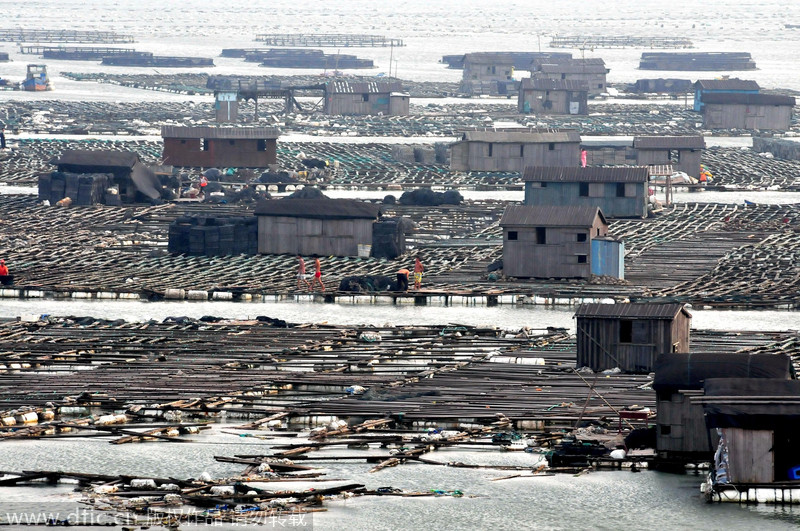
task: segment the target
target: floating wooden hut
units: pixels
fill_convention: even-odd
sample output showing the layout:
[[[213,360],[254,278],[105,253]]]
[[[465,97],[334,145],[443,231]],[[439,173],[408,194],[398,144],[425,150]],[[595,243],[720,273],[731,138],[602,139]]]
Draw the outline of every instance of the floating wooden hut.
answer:
[[[648,217],[648,199],[647,186],[649,174],[646,167],[577,167],[530,166],[525,168],[523,175],[525,186],[525,204],[534,206],[551,205],[562,205],[599,206],[607,217]]]
[[[398,82],[361,82],[331,81],[324,86],[325,93],[324,100],[324,113],[331,115],[378,115],[397,116],[408,115],[410,99],[409,94],[402,91],[402,85]]]
[[[176,166],[215,167],[248,167],[265,168],[277,162],[277,139],[280,133],[276,128],[260,127],[237,128],[233,127],[193,127],[163,126],[161,132],[164,143],[162,158],[164,164]]]
[[[689,136],[640,136],[634,137],[633,145],[636,152],[636,161],[639,166],[670,165],[677,171],[681,171],[694,178],[699,178],[702,151],[705,147],[704,137],[700,135],[693,135]]]
[[[684,53],[660,52],[644,52],[641,56],[639,68],[645,70],[707,71],[727,71],[750,70],[756,69],[756,64],[753,60],[750,53],[742,52],[706,52]]]
[[[451,171],[483,171],[522,172],[524,168],[531,166],[578,166],[580,161],[580,135],[574,131],[546,132],[520,131],[468,131],[463,134],[461,140],[451,146]]]
[[[592,241],[608,236],[608,223],[598,207],[582,206],[541,206],[511,205],[506,208],[500,221],[503,232],[503,271],[506,276],[524,278],[589,278],[592,274]]]
[[[694,90],[695,94],[694,101],[694,111],[702,112],[703,108],[702,97],[707,94],[729,93],[740,94],[758,94],[761,88],[755,80],[743,80],[736,78],[726,78],[721,79],[699,80],[694,83]]]
[[[256,207],[255,214],[258,218],[258,252],[262,254],[293,254],[329,256],[357,256],[365,254],[365,249],[371,249],[373,234],[373,225],[380,215],[380,205],[344,199],[282,199],[260,201]]]
[[[588,95],[588,84],[584,81],[557,80],[542,78],[524,78],[521,83],[518,96],[518,111],[522,113],[584,115],[588,113],[587,99]]]
[[[534,60],[532,67],[532,77],[569,81],[584,81],[588,86],[589,95],[594,96],[606,92],[607,83],[606,78],[609,71],[602,58],[590,58],[586,59],[552,59]]]
[[[574,316],[577,322],[577,366],[599,371],[616,368],[628,373],[647,373],[652,371],[657,356],[672,352],[689,352],[691,314],[680,303],[631,303],[627,304],[584,304],[579,307]]]
[[[795,98],[790,96],[767,94],[724,93],[703,94],[701,101],[703,105],[703,128],[710,129],[736,129],[788,131],[791,126],[793,108],[795,104]]]

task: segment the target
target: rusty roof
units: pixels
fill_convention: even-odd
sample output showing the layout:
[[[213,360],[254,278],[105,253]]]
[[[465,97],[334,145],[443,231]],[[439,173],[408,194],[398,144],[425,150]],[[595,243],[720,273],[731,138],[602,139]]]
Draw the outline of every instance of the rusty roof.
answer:
[[[521,82],[520,90],[556,90],[579,91],[589,91],[588,83],[584,80],[563,80],[538,77],[532,78],[523,78]]]
[[[621,318],[630,319],[665,319],[672,320],[681,312],[691,319],[691,315],[682,303],[621,303],[615,304],[587,303],[581,305],[573,317],[588,318],[613,319]]]
[[[711,93],[703,93],[701,97],[701,101],[706,104],[728,104],[751,105],[774,105],[795,106],[795,98],[789,96],[769,94],[735,93]]]
[[[128,151],[110,151],[104,150],[100,151],[90,150],[66,150],[59,157],[55,157],[50,160],[50,164],[59,165],[87,166],[104,167],[119,167],[132,168],[139,160],[138,154]]]
[[[285,199],[260,200],[255,209],[255,216],[270,216],[323,219],[377,219],[380,212],[380,205],[347,199]]]
[[[554,227],[591,227],[598,215],[604,224],[608,224],[598,206],[543,206],[521,205],[509,205],[505,210],[500,221],[500,226],[531,226]]]
[[[380,93],[403,92],[402,85],[400,82],[374,82],[376,81],[364,82],[332,81],[326,84],[326,92],[331,93],[350,93],[354,94],[375,93]]]
[[[634,149],[705,149],[705,144],[704,137],[700,135],[693,135],[691,136],[635,136],[633,142]]]
[[[649,175],[648,167],[642,166],[591,167],[577,167],[529,166],[524,169],[522,181],[551,182],[607,182],[624,183],[647,182]]]
[[[752,80],[744,80],[736,78],[731,79],[698,80],[695,84],[695,88],[702,90],[720,90],[755,91],[760,90],[760,87],[756,81]]]
[[[162,138],[196,138],[219,139],[277,139],[280,135],[280,129],[269,127],[225,127],[203,126],[194,127],[184,126],[162,126],[161,131]]]
[[[511,132],[497,131],[468,131],[463,133],[462,140],[466,141],[500,143],[551,143],[580,142],[580,134],[576,131],[544,132],[523,132],[515,131]]]

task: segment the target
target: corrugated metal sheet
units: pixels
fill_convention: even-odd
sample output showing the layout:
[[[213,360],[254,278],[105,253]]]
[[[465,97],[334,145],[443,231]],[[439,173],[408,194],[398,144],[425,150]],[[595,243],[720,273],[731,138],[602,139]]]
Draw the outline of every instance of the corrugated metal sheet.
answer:
[[[608,70],[604,64],[595,64],[575,62],[569,62],[571,63],[548,64],[543,64],[539,67],[539,71],[545,74],[604,74],[608,73]]]
[[[700,135],[693,135],[691,136],[640,136],[634,137],[633,145],[635,149],[705,149],[705,144],[704,137]]]
[[[724,90],[747,91],[757,91],[761,88],[755,80],[744,80],[736,78],[733,79],[698,80],[695,84],[695,89],[706,90]]]
[[[582,80],[561,80],[536,77],[534,78],[524,78],[521,82],[520,90],[555,90],[578,91],[589,91],[588,81]]]
[[[681,311],[691,318],[691,314],[685,309],[683,304],[677,303],[633,303],[611,304],[588,303],[581,305],[575,313],[574,317],[585,317],[607,319],[615,319],[619,318],[632,319],[672,319]]]
[[[282,199],[278,200],[263,200],[258,203],[255,210],[255,216],[271,216],[318,219],[355,219],[359,218],[376,219],[380,211],[380,205],[345,199]]]
[[[557,143],[580,142],[580,134],[576,131],[546,132],[512,132],[490,131],[468,131],[463,134],[463,140],[468,141],[498,143]]]
[[[700,97],[703,104],[728,104],[751,105],[778,105],[795,106],[795,98],[788,96],[768,94],[728,93],[705,93]]]
[[[617,182],[621,183],[630,182],[647,182],[649,175],[648,167],[640,166],[596,167],[557,167],[534,166],[525,168],[522,181],[550,182]]]
[[[60,157],[56,157],[50,160],[50,164],[59,165],[117,167],[132,168],[139,160],[138,155],[132,152],[122,151],[66,150]]]
[[[701,389],[705,380],[712,378],[768,378],[791,379],[791,360],[787,354],[737,352],[733,353],[704,353],[665,354],[656,359],[653,389],[659,392],[683,389]]]
[[[164,138],[181,138],[185,139],[192,138],[223,139],[277,139],[280,135],[279,129],[268,127],[210,127],[206,126],[200,127],[168,126],[162,126],[160,135]]]
[[[591,227],[599,215],[603,223],[608,224],[598,206],[541,206],[511,205],[506,208],[500,221],[500,226],[529,226],[552,227]]]
[[[326,86],[326,92],[331,94],[340,93],[361,94],[402,92],[403,90],[401,82],[359,82],[337,81],[331,81]]]

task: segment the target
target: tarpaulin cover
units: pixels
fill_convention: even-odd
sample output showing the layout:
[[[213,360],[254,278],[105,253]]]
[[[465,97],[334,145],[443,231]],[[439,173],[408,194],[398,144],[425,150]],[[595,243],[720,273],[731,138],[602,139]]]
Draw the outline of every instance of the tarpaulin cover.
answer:
[[[702,389],[704,381],[711,378],[772,378],[789,380],[792,375],[790,357],[785,354],[757,353],[705,353],[683,354],[670,353],[659,356],[656,360],[654,368],[655,374],[653,388],[656,392],[698,389]]]

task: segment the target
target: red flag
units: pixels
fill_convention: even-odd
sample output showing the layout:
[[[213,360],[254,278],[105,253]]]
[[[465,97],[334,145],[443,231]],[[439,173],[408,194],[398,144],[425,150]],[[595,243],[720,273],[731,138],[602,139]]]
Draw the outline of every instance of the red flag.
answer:
[[[586,150],[581,150],[581,167],[585,168],[587,164],[587,154]]]

